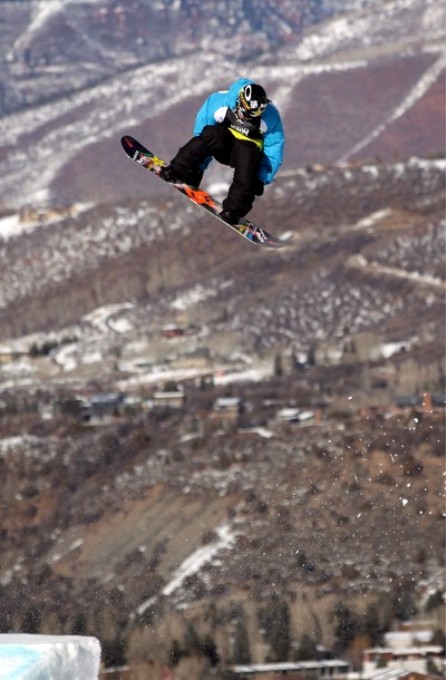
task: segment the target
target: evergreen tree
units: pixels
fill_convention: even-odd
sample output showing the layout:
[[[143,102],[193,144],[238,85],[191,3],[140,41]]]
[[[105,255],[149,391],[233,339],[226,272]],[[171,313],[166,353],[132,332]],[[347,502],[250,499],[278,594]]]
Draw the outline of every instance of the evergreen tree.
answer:
[[[274,376],[277,377],[282,377],[283,375],[283,369],[282,356],[279,352],[275,355],[274,364]]]
[[[238,620],[236,624],[233,657],[234,663],[239,664],[251,664],[251,657],[248,633],[244,620]]]
[[[170,662],[172,666],[176,666],[181,660],[185,654],[184,650],[181,647],[177,639],[173,639],[170,650],[169,654]]]
[[[412,594],[410,590],[413,586],[409,584],[401,584],[396,587],[392,594],[392,600],[394,617],[402,621],[407,621],[417,613]]]
[[[316,643],[312,637],[307,634],[303,634],[300,640],[299,646],[294,655],[294,660],[299,661],[316,660],[319,654],[318,652]]]
[[[383,636],[387,628],[383,622],[382,624],[379,608],[376,602],[374,602],[369,604],[364,615],[361,628],[362,628],[363,632],[370,640],[370,644],[374,647],[380,645],[383,639]]]
[[[85,615],[81,612],[77,614],[77,615],[73,623],[71,630],[71,635],[87,635],[87,623]]]
[[[335,638],[335,643],[334,648],[336,654],[342,654],[347,649],[354,639],[360,628],[360,625],[350,608],[341,602],[338,602],[334,611],[334,615],[337,621],[334,632]]]
[[[208,635],[206,635],[200,645],[200,650],[203,655],[207,658],[212,666],[217,665],[220,659],[215,641]]]
[[[444,676],[440,668],[438,667],[437,666],[435,662],[432,658],[428,658],[426,661],[426,671],[429,675],[444,678]]]
[[[184,637],[184,645],[183,645],[186,655],[192,655],[196,653],[200,652],[201,643],[198,635],[195,629],[191,623],[188,622]]]
[[[290,615],[287,602],[274,593],[270,599],[269,604],[266,608],[259,611],[259,620],[264,633],[264,637],[269,644],[271,649],[271,661],[287,661],[290,652],[291,644]]]
[[[124,640],[123,640],[117,636],[114,639],[102,641],[103,660],[105,667],[109,667],[122,666],[126,664],[126,653]]]
[[[429,596],[425,606],[425,611],[430,612],[436,608],[444,606],[444,598],[442,590],[437,590]]]
[[[39,611],[36,606],[31,606],[26,610],[25,615],[22,626],[22,632],[29,634],[37,634],[40,632],[41,622],[41,616]]]

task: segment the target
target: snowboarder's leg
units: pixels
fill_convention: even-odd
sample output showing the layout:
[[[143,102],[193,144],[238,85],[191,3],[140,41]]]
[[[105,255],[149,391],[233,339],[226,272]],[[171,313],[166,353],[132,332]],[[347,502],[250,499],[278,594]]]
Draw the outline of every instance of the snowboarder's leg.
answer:
[[[201,134],[192,138],[183,146],[179,150],[168,166],[172,176],[195,187],[198,187],[203,176],[203,171],[200,166],[210,157],[214,157],[221,163],[230,165],[232,144],[233,137],[224,127],[210,125],[204,128]]]
[[[234,176],[226,198],[223,202],[223,211],[239,218],[244,217],[252,208],[254,201],[258,184],[258,173],[263,156],[261,151],[254,143],[246,141],[236,140],[233,146],[231,164],[234,169]]]

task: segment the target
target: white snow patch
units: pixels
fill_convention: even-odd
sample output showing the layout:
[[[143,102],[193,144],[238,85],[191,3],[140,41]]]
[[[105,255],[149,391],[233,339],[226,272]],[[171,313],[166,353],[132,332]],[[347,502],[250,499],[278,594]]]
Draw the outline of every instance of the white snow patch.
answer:
[[[389,208],[386,208],[375,212],[363,218],[356,223],[356,228],[361,229],[365,229],[369,228],[373,226],[378,222],[387,217],[391,212]]]
[[[76,540],[69,546],[69,551],[73,551],[82,546],[84,542],[85,541],[81,538]]]
[[[77,368],[78,364],[77,360],[75,356],[78,348],[76,343],[69,343],[53,353],[53,357],[56,364],[60,366],[65,372],[73,371]]]
[[[212,289],[208,289],[199,283],[172,301],[171,307],[177,310],[184,310],[208,299],[216,295],[216,291]]]
[[[81,363],[84,365],[90,364],[99,363],[103,361],[103,357],[102,353],[98,350],[83,354],[81,358]],[[74,360],[73,361],[75,364]]]
[[[31,448],[35,444],[39,442],[38,438],[31,435],[17,435],[15,436],[7,437],[0,440],[0,454],[6,454],[12,452],[17,448],[21,454],[24,446],[25,445]]]
[[[0,680],[42,680],[46,679],[71,680],[78,678],[84,680],[97,680],[99,672],[101,651],[99,642],[96,638],[79,636],[53,636],[12,634],[10,635],[0,635]]]
[[[266,428],[262,427],[254,427],[252,428],[246,428],[242,430],[238,430],[240,434],[249,434],[251,433],[256,434],[262,438],[269,439],[273,438],[274,436],[274,432]]]
[[[110,319],[108,324],[111,330],[119,334],[124,334],[129,332],[133,330],[133,326],[127,319],[123,318],[119,318],[117,319]]]
[[[214,377],[214,385],[225,385],[240,382],[259,382],[272,376],[273,374],[273,367],[270,362],[266,365],[260,366],[243,371],[237,371],[229,373],[225,373],[217,372]]]
[[[396,342],[383,344],[381,347],[381,353],[384,358],[388,358],[395,354],[403,349],[409,349],[411,345],[411,342],[404,341],[400,342]]]
[[[36,229],[45,227],[66,219],[68,215],[74,217],[94,206],[92,203],[77,203],[69,207],[69,212],[51,213],[45,214],[45,211],[42,212],[41,218],[29,219],[22,219],[19,213],[16,213],[0,218],[0,238],[6,241],[17,237],[22,234],[31,232]],[[38,201],[38,203],[43,203],[46,201]]]
[[[195,550],[189,557],[185,559],[174,573],[172,578],[168,584],[163,588],[162,593],[165,596],[169,596],[179,588],[187,577],[199,572],[204,565],[212,561],[219,551],[225,549],[229,549],[233,544],[235,540],[235,535],[227,524],[223,524],[216,528],[217,538],[216,540]],[[140,605],[136,612],[140,615],[157,599],[152,597]]]
[[[21,227],[21,223],[18,214],[14,214],[0,219],[0,237],[6,240],[13,236],[17,235],[22,231]]]
[[[171,369],[167,367],[159,366],[154,368],[150,372],[137,376],[122,380],[117,382],[117,388],[122,391],[126,391],[144,385],[151,385],[160,382],[166,382],[171,381],[178,382],[189,379],[197,378],[210,372],[208,368],[196,369]],[[122,363],[119,365],[120,371],[125,370],[126,364]],[[128,368],[132,365],[128,363]]]
[[[128,329],[129,325],[125,321],[120,319],[111,321],[111,317],[129,309],[133,309],[135,305],[132,303],[118,303],[101,306],[83,317],[83,320],[89,323],[102,332],[106,332],[111,329],[122,333],[124,328]]]

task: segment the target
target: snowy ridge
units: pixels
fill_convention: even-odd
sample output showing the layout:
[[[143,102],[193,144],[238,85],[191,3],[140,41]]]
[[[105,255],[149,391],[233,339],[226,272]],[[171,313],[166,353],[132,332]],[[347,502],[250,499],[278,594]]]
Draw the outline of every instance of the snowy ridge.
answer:
[[[33,5],[32,19],[27,29],[18,39],[13,46],[13,50],[22,50],[26,48],[35,36],[54,15],[62,10],[63,10],[64,4],[61,0],[47,0],[44,2],[34,2]],[[65,5],[79,1],[77,0],[66,0]]]
[[[360,142],[353,147],[339,159],[339,162],[345,162],[352,156],[365,147],[376,138],[393,122],[405,114],[428,90],[437,80],[446,67],[446,53],[443,53],[425,73],[412,90],[408,93],[400,104],[394,111],[390,113],[389,117],[373,130]]]
[[[423,40],[428,33],[432,39],[440,39],[444,37],[444,31],[446,11],[443,3],[433,0],[393,0],[381,4],[378,11],[367,12],[343,15],[328,21],[322,26],[309,30],[297,47],[290,50],[289,58],[297,58],[303,61],[323,58],[344,49],[350,49],[361,46],[373,46],[385,44],[391,26],[399,38],[408,44]],[[411,25],[411,32],[407,33],[407,23]]]

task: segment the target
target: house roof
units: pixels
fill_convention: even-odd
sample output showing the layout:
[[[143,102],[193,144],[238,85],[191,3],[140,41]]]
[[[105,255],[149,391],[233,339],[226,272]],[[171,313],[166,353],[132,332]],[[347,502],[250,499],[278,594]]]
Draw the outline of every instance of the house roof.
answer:
[[[350,667],[347,661],[335,659],[329,660],[312,661],[298,662],[291,662],[269,663],[245,665],[236,665],[232,667],[233,672],[243,674],[249,674],[262,673],[300,671],[307,670],[343,668],[347,671]]]

